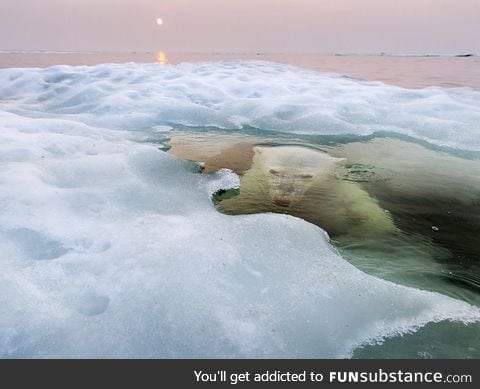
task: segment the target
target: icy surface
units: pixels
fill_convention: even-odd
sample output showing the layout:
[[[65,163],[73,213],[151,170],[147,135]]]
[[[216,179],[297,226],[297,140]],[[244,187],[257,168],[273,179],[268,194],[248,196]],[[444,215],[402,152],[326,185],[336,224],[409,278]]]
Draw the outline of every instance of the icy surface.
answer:
[[[154,125],[163,130],[175,121],[232,126],[233,120],[253,124],[270,121],[286,128],[288,119],[315,132],[320,119],[335,116],[312,113],[314,120],[294,116],[300,100],[312,100],[302,112],[329,110],[329,93],[338,104],[334,85],[338,84],[340,95],[356,85],[359,91],[376,90],[392,93],[412,93],[415,101],[422,94],[460,106],[477,97],[473,91],[442,92],[437,90],[410,92],[323,76],[271,64],[189,64],[173,67],[146,65],[115,65],[78,68],[60,67],[43,70],[0,70],[0,313],[0,357],[348,357],[356,346],[417,329],[429,322],[447,320],[467,322],[480,321],[480,309],[442,295],[399,286],[367,275],[350,265],[333,250],[324,231],[300,219],[276,214],[229,216],[217,212],[211,203],[211,194],[218,189],[238,186],[238,177],[226,169],[213,174],[198,174],[199,166],[158,150],[158,145],[139,142],[138,129]],[[280,117],[288,110],[293,113],[290,119]],[[357,103],[365,104],[360,92]],[[478,114],[473,108],[470,118]]]
[[[390,86],[377,82],[360,81],[336,75],[319,73],[286,65],[257,61],[233,62],[187,63],[171,66],[162,66],[155,64],[108,64],[89,67],[57,66],[45,69],[0,69],[0,109],[24,115],[40,117],[51,112],[73,121],[107,128],[149,129],[155,127],[163,129],[176,125],[209,126],[231,129],[247,126],[269,130],[313,134],[348,134],[365,135],[380,131],[387,131],[409,136],[438,145],[480,151],[480,92],[467,88],[454,89],[430,88],[413,90]]]

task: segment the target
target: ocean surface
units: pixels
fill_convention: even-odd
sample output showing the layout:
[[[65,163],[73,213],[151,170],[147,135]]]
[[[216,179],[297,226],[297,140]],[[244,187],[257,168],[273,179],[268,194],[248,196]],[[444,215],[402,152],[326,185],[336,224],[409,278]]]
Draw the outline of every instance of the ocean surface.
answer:
[[[336,55],[299,53],[291,54],[277,54],[255,53],[251,54],[227,53],[165,53],[161,51],[146,53],[105,53],[93,52],[89,53],[67,52],[0,52],[0,68],[17,67],[45,67],[57,65],[95,65],[105,63],[124,63],[128,62],[147,63],[162,63],[177,64],[183,62],[207,62],[227,60],[261,60],[282,63],[306,68],[322,72],[331,72],[362,79],[373,80],[408,88],[421,88],[430,86],[453,87],[470,87],[480,91],[480,56],[458,57],[454,56],[428,55],[424,56],[414,55],[403,55],[399,56],[385,55]]]
[[[224,357],[327,358],[480,358],[480,247],[480,77],[478,57],[346,56],[261,54],[65,53],[24,53],[0,53],[0,231],[0,356],[17,358],[44,357],[220,358]]]

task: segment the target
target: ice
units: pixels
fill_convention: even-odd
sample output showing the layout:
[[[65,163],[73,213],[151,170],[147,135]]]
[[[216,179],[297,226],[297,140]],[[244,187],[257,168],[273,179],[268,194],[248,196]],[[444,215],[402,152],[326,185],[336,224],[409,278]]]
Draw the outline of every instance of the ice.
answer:
[[[229,61],[210,63],[187,63],[164,66],[153,64],[107,64],[90,67],[57,66],[45,69],[0,69],[0,109],[28,116],[42,117],[54,113],[57,117],[80,123],[112,129],[168,129],[177,125],[196,126],[211,126],[235,130],[247,126],[263,129],[308,134],[343,134],[366,135],[381,131],[408,136],[437,145],[467,150],[480,151],[480,92],[467,88],[446,89],[435,87],[413,90],[387,85],[382,83],[357,80],[333,74],[325,74],[285,65],[259,61]]]
[[[81,67],[62,66],[45,69],[8,69],[0,71],[0,320],[0,357],[39,357],[348,357],[357,346],[419,329],[427,323],[448,320],[470,323],[480,321],[480,309],[436,293],[404,287],[364,274],[339,256],[323,230],[298,218],[276,214],[230,216],[217,212],[210,198],[215,191],[239,186],[239,178],[229,169],[202,175],[199,163],[184,161],[160,150],[145,139],[163,134],[178,124],[232,128],[246,125],[309,133],[369,133],[378,129],[391,129],[433,142],[478,149],[479,93],[468,89],[448,91],[437,89],[410,91],[377,83],[358,82],[281,65],[259,62],[227,62],[163,66],[134,64]]]

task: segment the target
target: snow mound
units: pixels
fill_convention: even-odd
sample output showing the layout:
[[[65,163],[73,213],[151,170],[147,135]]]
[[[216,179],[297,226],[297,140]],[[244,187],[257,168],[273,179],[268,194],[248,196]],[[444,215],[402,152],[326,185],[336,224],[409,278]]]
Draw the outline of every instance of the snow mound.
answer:
[[[29,116],[42,117],[52,114],[77,122],[112,129],[151,129],[155,127],[165,129],[176,125],[199,126],[212,126],[227,129],[237,129],[247,126],[263,129],[305,134],[342,134],[367,135],[381,131],[391,132],[439,145],[480,152],[480,92],[468,88],[446,89],[435,87],[413,90],[372,82],[361,81],[335,75],[319,73],[286,65],[259,61],[233,61],[209,63],[185,63],[173,66],[162,66],[155,64],[107,64],[90,67],[57,66],[44,69],[0,69],[0,110]]]

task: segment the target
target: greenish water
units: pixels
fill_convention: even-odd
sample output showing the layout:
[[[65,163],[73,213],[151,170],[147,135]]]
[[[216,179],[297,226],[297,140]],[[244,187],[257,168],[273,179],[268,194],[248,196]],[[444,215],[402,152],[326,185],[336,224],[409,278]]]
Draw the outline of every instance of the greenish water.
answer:
[[[214,200],[219,211],[229,214],[244,214],[266,212],[284,213],[299,217],[321,227],[329,233],[332,243],[344,258],[365,272],[400,284],[438,292],[480,306],[480,160],[474,156],[435,147],[430,147],[407,140],[384,136],[361,139],[356,138],[334,139],[326,137],[291,139],[263,133],[231,134],[210,131],[194,134],[184,130],[171,138],[172,152],[185,158],[204,161],[208,171],[224,167],[231,168],[241,175],[240,190],[219,193]],[[480,324],[466,325],[455,323],[435,323],[425,327],[412,334],[386,340],[382,345],[366,346],[356,351],[354,357],[425,358],[479,358]]]
[[[353,358],[360,359],[476,359],[480,358],[480,330],[478,325],[465,325],[461,323],[445,322],[429,324],[413,333],[388,339],[381,344],[373,345],[368,345],[358,349],[354,353]]]

